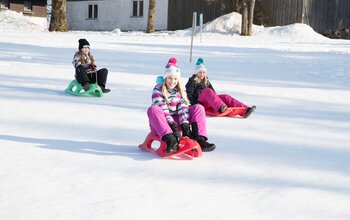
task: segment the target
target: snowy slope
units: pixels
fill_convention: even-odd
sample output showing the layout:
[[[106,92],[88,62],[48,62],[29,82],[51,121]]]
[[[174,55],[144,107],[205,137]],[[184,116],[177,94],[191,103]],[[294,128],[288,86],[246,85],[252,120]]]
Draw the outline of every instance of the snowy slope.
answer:
[[[150,35],[137,32],[125,33],[117,32],[84,32],[50,33],[44,30],[30,32],[21,27],[23,19],[11,23],[19,28],[4,28],[4,18],[0,23],[0,219],[12,220],[33,219],[73,220],[158,219],[294,219],[349,219],[350,189],[350,139],[349,66],[350,42],[343,40],[329,40],[312,31],[308,26],[296,24],[284,27],[266,28],[260,27],[253,37],[241,37],[234,33],[224,34],[212,29],[203,34],[202,44],[196,35],[193,58],[203,57],[214,86],[219,93],[227,93],[249,105],[257,105],[257,111],[249,119],[229,118],[207,118],[209,139],[218,146],[215,151],[203,154],[203,158],[191,160],[166,160],[138,150],[137,146],[142,142],[149,131],[146,111],[151,102],[150,96],[157,75],[162,74],[164,66],[169,57],[176,56],[181,67],[183,84],[194,72],[194,62],[189,63],[189,36],[182,33],[158,33]],[[90,43],[98,65],[109,69],[108,87],[113,91],[101,98],[71,96],[63,92],[73,78],[74,72],[71,62],[79,38],[86,38]],[[14,18],[8,15],[7,20]]]

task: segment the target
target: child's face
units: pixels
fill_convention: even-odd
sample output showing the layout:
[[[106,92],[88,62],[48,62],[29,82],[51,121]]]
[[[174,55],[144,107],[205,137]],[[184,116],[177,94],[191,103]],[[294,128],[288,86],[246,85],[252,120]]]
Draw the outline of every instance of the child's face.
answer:
[[[166,87],[169,89],[173,89],[178,85],[179,79],[175,76],[168,76],[167,78],[166,76],[165,83]]]
[[[90,51],[91,50],[87,47],[84,47],[80,50],[84,53],[83,54],[87,55]]]
[[[201,70],[197,72],[197,75],[200,80],[203,80],[204,79],[206,75],[206,71],[202,70]]]

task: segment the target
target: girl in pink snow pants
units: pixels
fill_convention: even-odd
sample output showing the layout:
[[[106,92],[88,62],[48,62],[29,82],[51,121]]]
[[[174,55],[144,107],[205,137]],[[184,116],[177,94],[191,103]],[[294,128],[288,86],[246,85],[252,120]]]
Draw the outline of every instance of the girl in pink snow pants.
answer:
[[[205,109],[212,109],[216,112],[222,113],[229,107],[244,107],[245,109],[244,113],[240,114],[241,117],[246,118],[250,116],[250,114],[254,112],[257,106],[252,106],[250,107],[239,101],[235,99],[231,96],[226,94],[217,94],[214,89],[207,76],[207,70],[203,62],[203,58],[198,58],[196,65],[195,74],[191,77],[189,79],[186,85],[186,92],[191,104],[195,104],[199,103],[203,105]]]
[[[182,131],[182,135],[197,140],[203,151],[211,151],[215,149],[215,145],[207,142],[206,122],[204,106],[198,105],[194,105],[190,107],[188,105],[189,102],[181,85],[179,80],[181,75],[180,69],[176,64],[176,58],[170,58],[166,66],[166,68],[160,82],[154,87],[152,95],[152,105],[147,112],[152,133],[160,137],[167,144],[166,153],[169,154],[178,151],[178,142],[180,138],[179,125]]]

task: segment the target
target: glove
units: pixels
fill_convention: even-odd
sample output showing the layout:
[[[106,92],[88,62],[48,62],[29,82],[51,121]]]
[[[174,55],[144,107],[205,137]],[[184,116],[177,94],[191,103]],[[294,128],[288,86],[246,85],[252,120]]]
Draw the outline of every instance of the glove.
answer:
[[[94,71],[96,69],[96,65],[90,64],[86,64],[86,69],[91,70],[89,71]]]
[[[182,125],[181,123],[182,136],[191,138],[192,136],[192,132],[191,132],[189,123],[183,123]]]
[[[178,130],[178,127],[176,123],[172,123],[174,124],[169,124],[170,127],[173,132],[173,134],[176,138],[178,143],[179,141],[181,136]]]
[[[92,64],[90,66],[91,71],[92,70],[96,70],[97,68],[97,66]]]

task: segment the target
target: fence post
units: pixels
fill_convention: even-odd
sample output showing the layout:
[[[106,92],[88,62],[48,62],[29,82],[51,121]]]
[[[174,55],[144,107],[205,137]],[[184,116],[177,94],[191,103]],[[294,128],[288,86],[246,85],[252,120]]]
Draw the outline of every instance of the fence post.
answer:
[[[193,16],[192,31],[191,41],[190,52],[190,64],[192,60],[192,56],[193,40],[194,34],[197,21],[196,23],[196,21],[197,13],[195,12],[193,12]]]
[[[199,17],[200,29],[200,44],[202,41],[202,34],[203,20],[203,13],[200,13]]]

